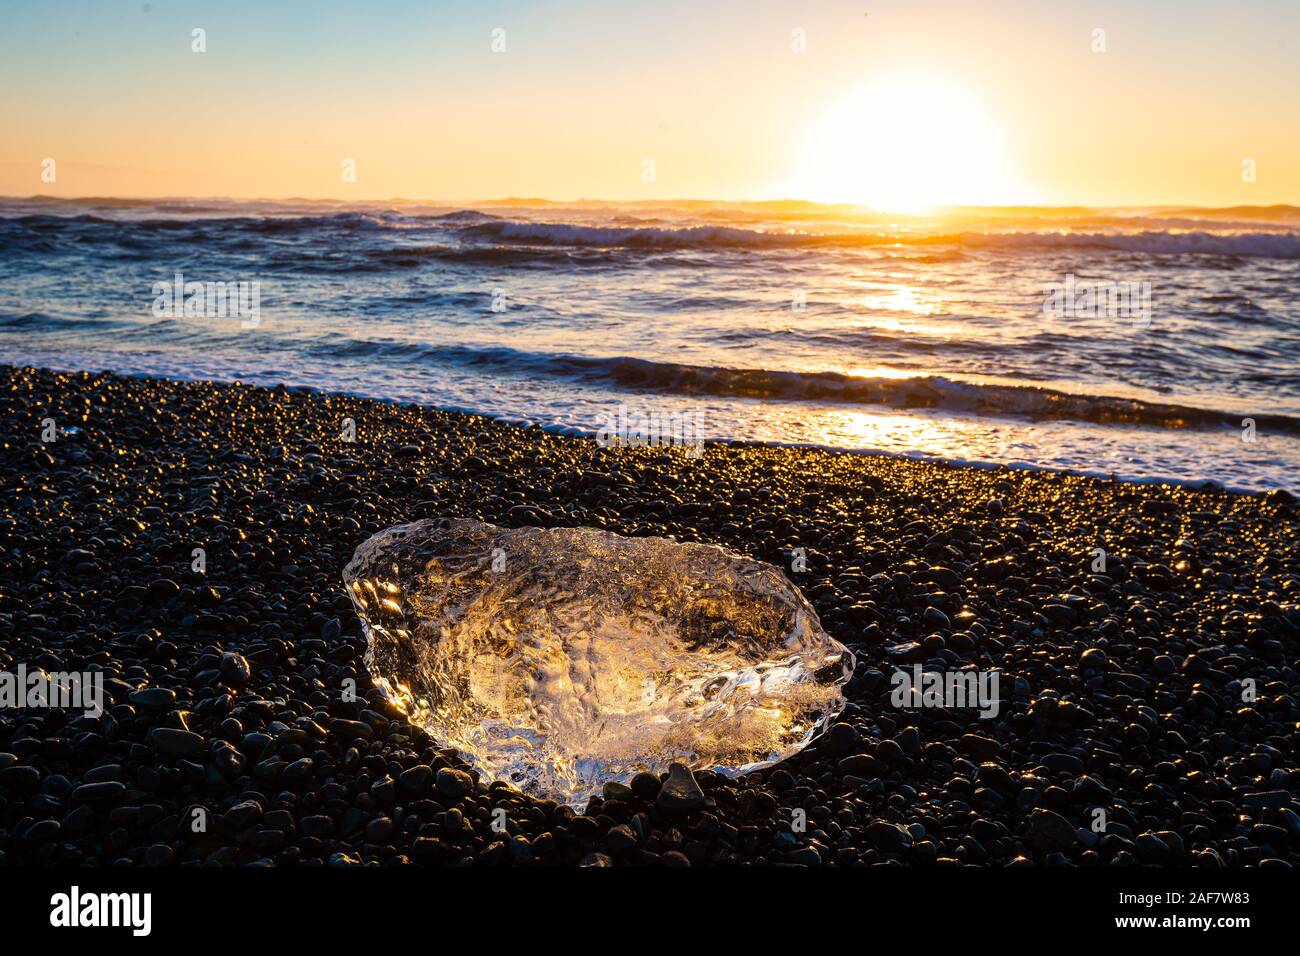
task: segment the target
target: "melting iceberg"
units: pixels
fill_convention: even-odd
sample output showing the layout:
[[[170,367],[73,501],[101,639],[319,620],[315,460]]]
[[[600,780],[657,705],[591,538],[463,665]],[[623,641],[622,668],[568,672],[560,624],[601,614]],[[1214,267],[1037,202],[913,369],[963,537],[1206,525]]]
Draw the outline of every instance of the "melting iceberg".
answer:
[[[674,760],[734,776],[783,759],[802,749],[843,707],[842,687],[853,671],[852,654],[822,631],[814,610],[777,568],[715,547],[656,538],[630,538],[592,529],[505,529],[466,519],[432,519],[389,528],[361,544],[343,575],[368,639],[366,662],[376,682],[410,719],[441,743],[459,749],[486,775],[537,796],[580,806],[609,780],[625,782],[639,771],[663,772]]]

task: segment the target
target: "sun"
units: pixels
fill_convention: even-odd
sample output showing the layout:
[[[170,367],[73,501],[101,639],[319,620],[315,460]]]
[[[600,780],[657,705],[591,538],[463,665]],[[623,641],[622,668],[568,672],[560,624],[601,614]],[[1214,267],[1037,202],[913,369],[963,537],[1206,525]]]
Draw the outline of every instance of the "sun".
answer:
[[[996,125],[973,92],[935,76],[900,75],[883,78],[855,90],[832,105],[810,127],[800,143],[790,194],[816,201],[858,204],[889,212],[917,213],[948,205],[994,205],[1033,201],[1028,190],[1015,174]]]

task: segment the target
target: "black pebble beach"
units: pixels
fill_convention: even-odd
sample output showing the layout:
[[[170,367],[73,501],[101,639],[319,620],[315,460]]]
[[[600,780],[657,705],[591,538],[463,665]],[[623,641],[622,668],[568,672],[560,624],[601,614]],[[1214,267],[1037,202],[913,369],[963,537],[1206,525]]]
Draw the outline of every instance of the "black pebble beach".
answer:
[[[302,391],[1,367],[0,670],[103,671],[108,701],[101,717],[45,707],[0,709],[0,862],[10,865],[643,865],[1075,865],[1293,866],[1300,862],[1297,678],[1300,562],[1295,501],[1287,492],[1253,495],[775,447],[710,444],[701,459],[661,450],[606,450],[593,442],[455,413]],[[445,514],[511,526],[582,526],[713,543],[780,565],[816,607],[825,628],[857,655],[846,708],[831,731],[789,761],[733,781],[705,770],[611,786],[581,814],[478,779],[461,759],[400,719],[368,678],[359,623],[341,586],[341,570],[364,539],[389,525]],[[891,673],[913,667],[998,671],[999,713],[893,706]],[[791,571],[791,552],[805,548],[807,570]],[[1096,547],[1108,554],[1105,574],[1091,570]],[[339,441],[345,419],[355,420],[356,442]],[[55,442],[41,441],[45,419],[58,428]],[[205,573],[193,571],[195,548],[205,552]]]

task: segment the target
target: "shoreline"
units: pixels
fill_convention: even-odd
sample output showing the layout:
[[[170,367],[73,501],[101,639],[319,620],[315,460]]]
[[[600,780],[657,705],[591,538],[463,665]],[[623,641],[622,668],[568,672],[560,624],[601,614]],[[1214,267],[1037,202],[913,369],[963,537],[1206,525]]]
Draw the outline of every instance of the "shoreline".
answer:
[[[984,459],[969,459],[916,450],[904,452],[872,447],[852,447],[806,442],[791,442],[746,438],[704,438],[703,444],[727,447],[767,447],[925,462],[954,467],[996,471],[1002,469],[1088,478],[1103,481],[1142,485],[1166,485],[1194,490],[1222,491],[1246,496],[1262,496],[1279,491],[1291,494],[1291,489],[1278,486],[1257,488],[1228,484],[1215,478],[1133,474],[1084,469],[1067,466],[1056,467],[1023,461],[1002,462]],[[498,415],[464,406],[430,404],[311,385],[265,384],[248,380],[156,374],[148,372],[124,373],[105,368],[90,370],[70,366],[17,364],[0,358],[0,369],[32,368],[63,374],[111,375],[129,379],[164,380],[177,382],[265,388],[285,388],[291,392],[323,396],[341,396],[403,407],[431,410],[490,420],[521,429],[538,428],[551,434],[568,438],[593,439],[599,429],[538,422],[531,419]],[[1177,430],[1158,430],[1154,432],[1169,439],[1184,433]],[[894,411],[888,406],[868,406],[875,411]],[[961,415],[937,416],[941,421],[949,417],[961,419]],[[1007,421],[1019,421],[1013,415]]]
[[[1300,634],[1299,519],[1293,495],[1116,481],[1072,473],[759,443],[707,442],[699,460],[658,449],[600,450],[592,440],[457,412],[315,390],[0,367],[4,564],[0,569],[0,665],[103,671],[110,704],[97,719],[53,710],[0,710],[0,864],[326,863],[951,865],[1300,864],[1300,814],[1295,660]],[[587,526],[717,544],[780,565],[858,662],[838,724],[794,758],[734,780],[699,771],[700,803],[668,807],[652,780],[609,790],[581,815],[472,778],[461,761],[400,719],[382,699],[361,662],[365,643],[340,577],[355,548],[377,530],[435,514],[474,517],[505,526]],[[917,664],[929,671],[999,673],[1003,690],[997,715],[983,720],[974,708],[901,708],[891,703],[891,672]],[[213,824],[198,838],[180,825],[200,805]],[[342,418],[356,421],[356,443],[337,441]],[[1109,555],[1106,574],[1090,570],[1099,540]],[[497,808],[511,821],[506,835],[487,826]],[[792,809],[807,809],[807,831],[791,829]],[[791,570],[793,548],[806,550],[807,571]],[[359,701],[341,701],[338,688],[355,680]],[[53,444],[40,441],[46,418],[60,430]],[[1097,807],[1111,822],[1102,834],[1090,828]],[[204,549],[204,573],[193,571],[193,549]]]

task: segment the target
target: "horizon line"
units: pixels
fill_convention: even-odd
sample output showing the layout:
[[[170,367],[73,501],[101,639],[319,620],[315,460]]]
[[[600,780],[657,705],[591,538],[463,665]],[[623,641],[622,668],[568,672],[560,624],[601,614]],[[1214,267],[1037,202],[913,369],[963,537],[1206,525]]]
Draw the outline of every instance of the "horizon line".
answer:
[[[24,196],[0,193],[0,200],[74,202],[108,201],[147,204],[174,201],[252,203],[380,203],[442,205],[493,205],[518,207],[556,205],[682,206],[703,205],[726,206],[800,206],[824,209],[851,209],[870,213],[918,217],[967,210],[1047,210],[1058,211],[1081,210],[1168,210],[1191,209],[1209,211],[1300,208],[1300,201],[1259,204],[1245,203],[1214,205],[1190,202],[1178,203],[1075,203],[937,204],[925,212],[892,210],[848,202],[827,202],[795,198],[760,199],[682,198],[647,199],[622,199],[583,197],[561,199],[539,196],[507,196],[495,198],[440,197],[436,198],[420,198],[397,196],[348,198],[293,196],[171,195],[138,196],[126,195],[99,195],[65,196],[37,193]]]

